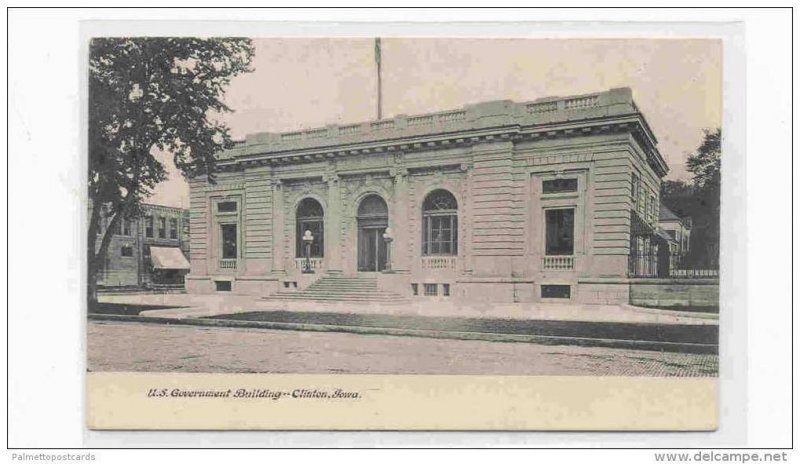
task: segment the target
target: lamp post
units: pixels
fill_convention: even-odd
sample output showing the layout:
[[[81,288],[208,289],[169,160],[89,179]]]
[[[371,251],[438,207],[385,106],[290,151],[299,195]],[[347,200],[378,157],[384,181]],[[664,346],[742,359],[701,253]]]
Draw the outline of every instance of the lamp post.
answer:
[[[383,235],[383,240],[385,241],[386,245],[387,260],[386,265],[384,271],[387,272],[392,272],[391,255],[391,244],[393,240],[391,233],[391,228],[387,227]]]
[[[305,264],[302,273],[314,273],[311,267],[311,245],[314,239],[314,238],[310,230],[306,230],[302,238],[305,246]]]

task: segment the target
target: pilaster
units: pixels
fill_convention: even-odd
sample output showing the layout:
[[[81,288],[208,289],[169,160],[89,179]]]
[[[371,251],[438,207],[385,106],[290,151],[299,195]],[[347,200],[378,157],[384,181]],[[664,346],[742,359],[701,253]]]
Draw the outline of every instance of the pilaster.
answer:
[[[395,168],[390,171],[393,181],[393,214],[390,220],[390,225],[394,239],[391,245],[392,249],[392,268],[396,271],[409,271],[411,266],[409,254],[407,252],[409,244],[409,206],[410,202],[409,197],[408,170],[402,166],[402,155],[396,155],[395,160],[401,167]]]
[[[273,235],[273,272],[282,273],[286,272],[285,266],[284,245],[284,225],[285,219],[284,204],[284,186],[280,179],[274,179],[272,184],[273,192]]]
[[[339,273],[343,270],[341,257],[342,257],[341,229],[342,215],[342,208],[340,190],[340,177],[334,172],[329,171],[324,178],[327,184],[328,194],[327,204],[328,208],[325,219],[325,259],[327,262],[327,268],[329,272]]]

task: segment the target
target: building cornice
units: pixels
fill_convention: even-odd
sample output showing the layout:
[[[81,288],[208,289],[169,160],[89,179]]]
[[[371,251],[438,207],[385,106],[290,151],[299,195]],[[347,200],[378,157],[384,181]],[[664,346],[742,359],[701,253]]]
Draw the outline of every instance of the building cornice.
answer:
[[[187,212],[189,208],[176,207],[156,204],[146,203],[141,204],[142,209],[145,213],[149,211],[167,212],[174,213],[180,213]]]
[[[335,126],[278,134],[255,134],[232,149],[220,154],[218,164],[220,171],[238,171],[257,166],[277,166],[318,162],[342,157],[467,147],[482,143],[531,141],[588,135],[615,133],[632,133],[647,155],[649,164],[661,176],[666,175],[668,168],[656,147],[656,139],[643,116],[633,102],[630,89],[614,89],[607,92],[563,98],[548,98],[526,103],[516,103],[508,101],[490,102],[468,106],[462,109],[416,116],[399,116],[392,119],[342,126]]]

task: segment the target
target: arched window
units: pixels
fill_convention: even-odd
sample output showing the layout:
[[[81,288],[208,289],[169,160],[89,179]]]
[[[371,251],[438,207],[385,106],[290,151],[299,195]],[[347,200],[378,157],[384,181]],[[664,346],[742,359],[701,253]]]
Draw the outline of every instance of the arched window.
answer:
[[[302,238],[306,231],[310,231],[314,237],[311,247],[310,257],[324,257],[324,212],[322,207],[318,201],[312,198],[304,198],[297,207],[296,222],[296,256],[299,258],[305,257],[305,245]]]
[[[363,199],[359,205],[358,212],[358,218],[383,217],[388,217],[388,211],[386,203],[380,196],[372,194]]]
[[[454,196],[448,191],[439,189],[428,194],[423,203],[422,251],[422,255],[458,255],[458,233],[457,202]]]

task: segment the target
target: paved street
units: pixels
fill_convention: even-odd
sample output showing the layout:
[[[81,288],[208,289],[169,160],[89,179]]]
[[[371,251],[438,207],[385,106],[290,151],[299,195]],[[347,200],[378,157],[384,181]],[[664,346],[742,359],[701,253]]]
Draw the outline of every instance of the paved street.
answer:
[[[195,372],[236,373],[339,373],[362,374],[482,374],[505,375],[605,375],[658,376],[715,376],[718,369],[718,356],[569,346],[551,346],[522,343],[508,343],[347,334],[188,326],[118,322],[88,321],[88,363],[90,371]]]

